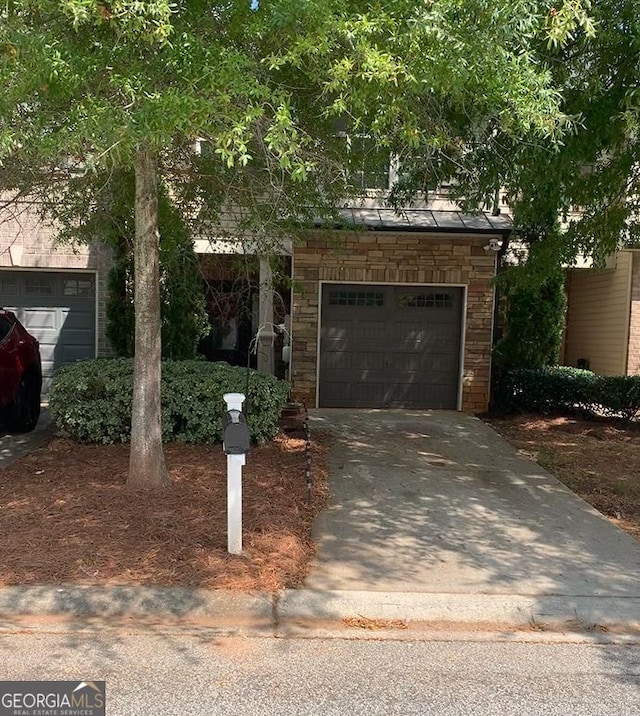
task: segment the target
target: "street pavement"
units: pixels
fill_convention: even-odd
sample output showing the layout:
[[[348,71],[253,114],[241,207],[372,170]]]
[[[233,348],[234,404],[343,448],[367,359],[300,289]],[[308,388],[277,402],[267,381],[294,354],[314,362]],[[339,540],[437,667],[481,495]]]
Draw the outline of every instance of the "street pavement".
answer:
[[[26,632],[0,635],[0,679],[106,680],[106,713],[110,716],[210,716],[225,714],[260,716],[372,716],[379,715],[426,716],[494,716],[501,713],[523,716],[633,716],[640,713],[640,647],[590,644],[551,644],[537,643],[370,641],[331,639],[272,639],[218,636],[203,632],[110,630],[66,633]]]

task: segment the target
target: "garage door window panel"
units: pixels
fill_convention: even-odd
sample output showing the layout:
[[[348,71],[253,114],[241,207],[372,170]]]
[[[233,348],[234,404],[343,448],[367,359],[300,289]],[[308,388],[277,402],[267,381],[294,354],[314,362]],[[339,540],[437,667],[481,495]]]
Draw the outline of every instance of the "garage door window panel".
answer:
[[[400,293],[398,303],[400,308],[415,308],[438,309],[450,309],[454,307],[454,301],[453,294],[449,292],[432,292],[430,293]]]
[[[94,297],[94,283],[92,279],[88,278],[86,279],[65,279],[63,283],[63,295],[67,296]]]
[[[329,305],[333,306],[368,307],[384,307],[384,294],[380,292],[348,291],[331,291],[329,297]]]
[[[5,296],[15,296],[18,292],[18,285],[17,278],[12,276],[0,274],[0,306],[3,302]]]
[[[31,297],[53,297],[55,290],[55,280],[51,277],[45,277],[34,275],[26,278],[25,283],[25,295]]]

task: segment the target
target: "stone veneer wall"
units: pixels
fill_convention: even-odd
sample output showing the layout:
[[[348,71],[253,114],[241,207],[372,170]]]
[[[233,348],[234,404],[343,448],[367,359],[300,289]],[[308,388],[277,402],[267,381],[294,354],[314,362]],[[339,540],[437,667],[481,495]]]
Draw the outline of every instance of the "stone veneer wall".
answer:
[[[107,355],[112,351],[105,335],[106,321],[106,306],[108,274],[112,260],[111,250],[101,244],[75,247],[56,243],[56,227],[40,220],[36,213],[25,204],[0,218],[0,269],[29,270],[33,269],[62,271],[87,270],[96,271],[98,338],[97,355]],[[23,249],[19,262],[14,263],[17,248]]]
[[[633,261],[632,272],[631,297],[628,354],[627,365],[627,374],[632,375],[640,375],[640,252],[635,250],[632,254]]]
[[[292,326],[292,394],[295,399],[304,400],[310,408],[316,405],[319,298],[319,282],[418,284],[454,284],[467,286],[466,324],[464,340],[462,410],[472,412],[481,412],[487,409],[489,397],[494,292],[491,283],[495,270],[495,253],[484,249],[489,237],[485,236],[377,232],[336,232],[330,236],[319,232],[294,250],[293,269],[294,288]]]

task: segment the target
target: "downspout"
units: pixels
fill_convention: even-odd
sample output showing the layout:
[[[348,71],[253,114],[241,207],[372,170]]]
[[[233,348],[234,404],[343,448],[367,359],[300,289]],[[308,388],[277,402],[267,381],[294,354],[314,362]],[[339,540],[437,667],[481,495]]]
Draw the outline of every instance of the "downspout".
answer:
[[[496,345],[502,336],[502,325],[500,321],[500,294],[498,286],[498,276],[505,270],[504,263],[504,258],[508,250],[511,238],[511,233],[503,235],[500,248],[495,254],[494,287],[494,300],[492,322],[492,342],[489,360],[489,411],[493,404],[495,379],[495,375],[493,363],[493,353]]]

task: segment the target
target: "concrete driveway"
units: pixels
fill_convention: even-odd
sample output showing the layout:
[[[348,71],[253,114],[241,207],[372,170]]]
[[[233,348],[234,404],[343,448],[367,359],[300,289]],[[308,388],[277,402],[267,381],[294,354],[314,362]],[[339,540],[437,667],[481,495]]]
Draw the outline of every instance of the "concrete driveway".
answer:
[[[41,413],[38,423],[34,431],[29,433],[17,434],[5,433],[0,426],[0,469],[7,467],[10,463],[34,450],[50,440],[53,432],[51,424],[49,412],[47,407],[43,407]]]
[[[319,546],[316,564],[305,586],[311,591],[368,592],[462,595],[515,595],[617,599],[618,604],[640,609],[640,544],[621,531],[534,462],[524,457],[478,418],[453,412],[355,411],[325,410],[312,411],[312,428],[330,430],[336,437],[331,456],[331,506],[318,520],[314,530]]]

